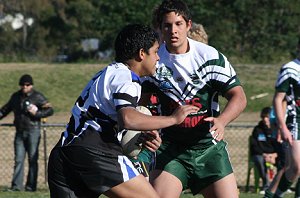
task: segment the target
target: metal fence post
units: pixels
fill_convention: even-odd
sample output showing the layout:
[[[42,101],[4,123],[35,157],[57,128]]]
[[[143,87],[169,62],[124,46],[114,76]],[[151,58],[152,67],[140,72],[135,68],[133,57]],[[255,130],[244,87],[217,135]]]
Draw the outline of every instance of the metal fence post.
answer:
[[[45,124],[47,120],[48,119],[44,118],[42,119],[43,133],[43,139],[44,155],[44,166],[45,182],[43,182],[47,185],[48,178],[47,167],[47,141],[46,128]]]

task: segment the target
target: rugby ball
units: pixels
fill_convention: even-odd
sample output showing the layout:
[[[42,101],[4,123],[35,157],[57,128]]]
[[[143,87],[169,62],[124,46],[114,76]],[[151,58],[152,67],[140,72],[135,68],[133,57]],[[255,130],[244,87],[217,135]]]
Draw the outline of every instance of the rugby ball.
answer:
[[[138,155],[142,148],[142,144],[139,139],[142,134],[142,131],[128,130],[127,130],[123,132],[123,135],[121,141],[121,145],[123,150],[123,154],[130,157],[134,157]],[[136,108],[138,111],[147,115],[152,115],[149,109],[143,106],[137,106],[137,108]]]

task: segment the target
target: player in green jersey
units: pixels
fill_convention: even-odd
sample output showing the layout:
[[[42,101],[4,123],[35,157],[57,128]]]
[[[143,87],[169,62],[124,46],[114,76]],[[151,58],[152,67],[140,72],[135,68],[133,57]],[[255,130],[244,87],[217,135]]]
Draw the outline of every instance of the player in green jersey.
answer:
[[[180,124],[162,130],[162,144],[157,152],[156,169],[150,173],[150,181],[160,197],[179,197],[183,189],[190,188],[193,194],[201,193],[206,197],[238,198],[236,182],[224,140],[223,142],[225,126],[238,116],[246,106],[246,97],[234,70],[224,55],[219,52],[214,48],[205,44],[188,38],[187,35],[192,25],[189,9],[182,0],[165,0],[156,8],[154,18],[161,34],[164,41],[161,45],[158,53],[161,58],[156,66],[156,74],[150,77],[144,77],[142,86],[145,98],[154,92],[158,96],[162,115],[170,115],[178,106],[189,104],[199,107],[199,111],[189,116]],[[218,101],[218,95],[224,96],[228,101],[225,107],[221,113]]]

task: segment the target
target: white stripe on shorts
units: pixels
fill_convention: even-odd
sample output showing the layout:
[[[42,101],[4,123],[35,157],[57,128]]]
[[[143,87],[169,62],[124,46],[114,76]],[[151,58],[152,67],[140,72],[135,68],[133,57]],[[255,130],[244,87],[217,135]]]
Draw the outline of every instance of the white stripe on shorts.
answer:
[[[124,182],[137,176],[138,174],[139,176],[139,173],[136,169],[132,163],[126,156],[122,155],[121,155],[119,156],[118,157],[118,162],[120,165],[123,176],[123,178]]]

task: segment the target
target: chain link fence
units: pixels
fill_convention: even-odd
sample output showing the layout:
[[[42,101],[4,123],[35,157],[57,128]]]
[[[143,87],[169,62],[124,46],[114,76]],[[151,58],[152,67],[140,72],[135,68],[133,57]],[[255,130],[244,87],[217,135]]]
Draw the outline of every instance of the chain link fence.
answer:
[[[254,127],[257,123],[233,123],[226,127],[225,134],[225,139],[228,143],[227,147],[229,152],[231,161],[233,165],[234,170],[238,185],[238,186],[243,187],[246,185],[247,169],[248,163],[248,138],[251,134]],[[0,143],[1,147],[0,158],[0,186],[10,187],[13,173],[14,161],[14,147],[13,145],[15,133],[15,129],[13,124],[0,124]],[[59,139],[62,132],[65,128],[65,124],[50,124],[43,124],[41,132],[41,140],[39,150],[39,165],[38,184],[38,188],[47,188],[47,164],[49,155],[51,150]],[[26,181],[28,166],[27,159],[27,155],[25,159],[24,182]],[[253,175],[251,175],[250,180],[250,184],[253,184]]]

